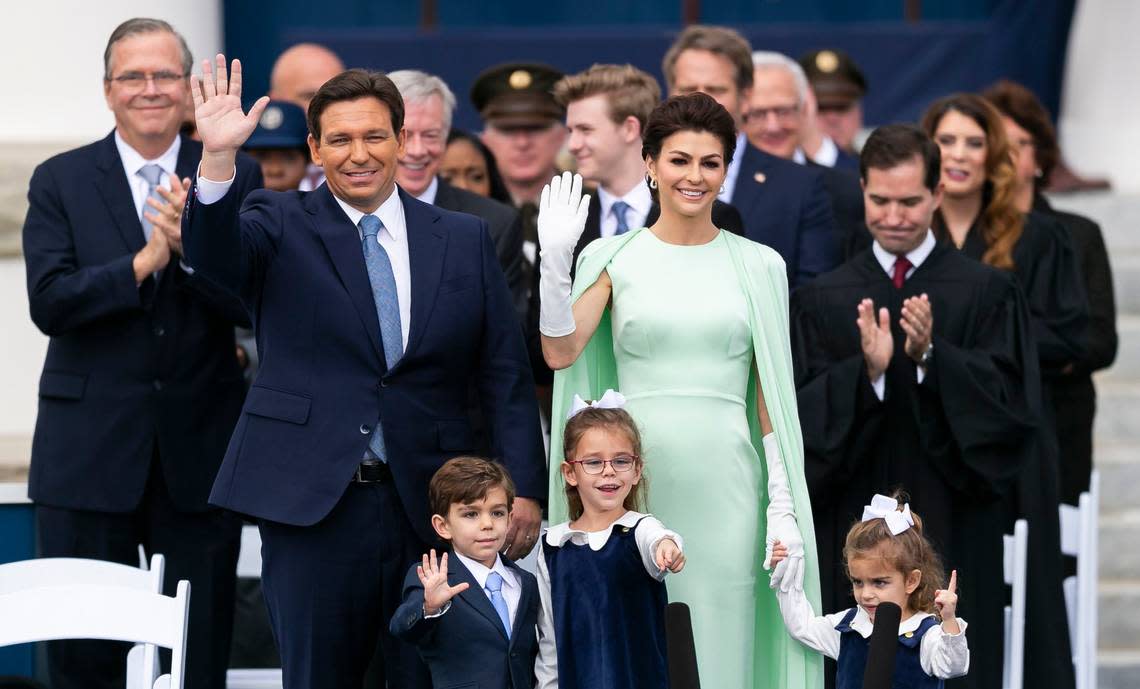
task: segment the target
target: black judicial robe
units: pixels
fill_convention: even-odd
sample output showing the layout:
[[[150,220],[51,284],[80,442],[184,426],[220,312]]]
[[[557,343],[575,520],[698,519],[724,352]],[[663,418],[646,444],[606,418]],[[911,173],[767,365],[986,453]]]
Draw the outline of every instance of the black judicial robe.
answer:
[[[1060,481],[1054,390],[1065,367],[1084,356],[1088,319],[1088,304],[1069,234],[1056,220],[1032,211],[1027,214],[1023,232],[1013,250],[1015,267],[1012,273],[1026,296],[1043,381],[1042,390],[1043,425],[1032,441],[1034,460],[1019,475],[1008,504],[1009,521],[1023,517],[1029,522],[1025,686],[1046,689],[1071,689],[1075,686],[1063,592],[1064,560],[1060,553],[1060,529],[1059,525]],[[970,230],[960,252],[980,262],[986,248],[979,220]]]
[[[1002,576],[1002,535],[1007,532],[1005,497],[1019,472],[1033,461],[1026,451],[1040,422],[1039,376],[1025,300],[1012,278],[939,244],[900,289],[896,289],[870,249],[857,253],[849,262],[791,294],[791,330],[798,400],[805,447],[805,470],[812,500],[822,580],[824,613],[853,605],[842,562],[842,549],[847,531],[873,495],[903,488],[949,569],[958,569],[960,613],[970,624],[971,667],[968,676],[950,686],[1000,687],[1002,660],[1002,611],[1007,597]],[[856,322],[856,305],[867,296],[890,311],[895,352],[886,372],[884,400],[877,399],[868,378]],[[917,383],[915,364],[903,352],[905,336],[898,323],[904,298],[926,293],[932,302],[934,357],[922,385]]]

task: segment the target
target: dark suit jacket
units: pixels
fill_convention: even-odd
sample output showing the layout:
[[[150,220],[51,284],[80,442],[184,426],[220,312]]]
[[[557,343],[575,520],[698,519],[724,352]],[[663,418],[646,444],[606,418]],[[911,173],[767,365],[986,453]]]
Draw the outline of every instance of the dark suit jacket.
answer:
[[[523,267],[523,230],[520,216],[517,210],[506,204],[453,186],[439,177],[434,205],[445,210],[467,213],[481,218],[487,222],[487,228],[493,242],[500,265],[506,277],[520,321],[525,313],[528,288]]]
[[[541,336],[539,330],[540,305],[539,286],[539,261],[536,255],[536,265],[533,273],[528,307],[525,321],[528,351],[536,383],[540,385],[550,385],[553,380],[553,372],[547,367],[541,351]],[[572,265],[572,276],[576,271],[577,259],[586,246],[591,242],[601,237],[600,224],[601,205],[596,192],[591,195],[586,223],[582,234],[575,248]],[[712,207],[712,219],[715,226],[735,234],[744,236],[744,227],[742,218],[734,206],[717,200]],[[660,216],[660,205],[654,201],[644,222],[645,227],[653,225]]]
[[[241,296],[253,314],[261,362],[210,498],[214,504],[261,518],[293,525],[312,525],[327,515],[340,499],[364,453],[373,427],[380,418],[395,484],[411,525],[426,543],[434,540],[426,498],[430,477],[449,458],[473,451],[474,438],[466,412],[469,384],[477,384],[495,456],[508,467],[520,495],[541,500],[546,494],[545,462],[535,453],[540,433],[532,377],[510,295],[483,220],[423,204],[399,190],[405,213],[411,278],[410,336],[405,353],[393,368],[385,363],[377,314],[358,232],[325,185],[312,192],[254,192],[242,204],[232,191],[215,204],[203,205],[193,196],[184,219],[184,245],[194,267]]]
[[[73,509],[126,513],[140,502],[156,450],[173,504],[183,511],[202,511],[240,407],[244,388],[235,356],[233,324],[245,318],[239,304],[200,276],[181,269],[177,256],[159,275],[136,285],[131,261],[146,242],[113,133],[102,140],[55,156],[38,166],[32,176],[23,238],[31,318],[50,339],[39,389],[40,400],[32,451],[29,494],[36,503]],[[238,197],[261,184],[260,167],[244,154],[239,159],[233,194]],[[179,176],[193,176],[201,153],[201,144],[183,137],[176,167]]]
[[[730,201],[744,219],[746,237],[775,249],[786,262],[790,285],[797,288],[817,275],[830,270],[839,264],[834,217],[822,176],[817,170],[770,155],[747,143],[735,153],[743,157]]]
[[[831,168],[810,161],[806,164],[822,174],[825,188],[831,201],[836,227],[837,249],[842,260],[846,261],[862,250],[869,247],[873,240],[865,224],[865,212],[863,195],[857,168],[853,171],[837,167]]]
[[[448,561],[448,583],[453,586],[466,582],[470,587],[452,599],[450,608],[442,616],[425,619],[423,613],[424,602],[423,589],[416,572],[416,565],[412,565],[405,580],[402,603],[393,616],[389,628],[392,634],[417,646],[421,656],[430,668],[433,687],[454,687],[466,689],[531,689],[535,684],[534,666],[538,648],[536,628],[539,604],[536,576],[505,559],[506,566],[522,581],[522,591],[509,639],[488,597],[469,570],[452,551]]]

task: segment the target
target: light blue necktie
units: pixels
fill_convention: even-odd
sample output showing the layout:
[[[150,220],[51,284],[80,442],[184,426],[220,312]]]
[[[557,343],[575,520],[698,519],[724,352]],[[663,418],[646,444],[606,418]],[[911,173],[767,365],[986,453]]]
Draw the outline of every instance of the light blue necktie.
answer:
[[[507,605],[501,591],[503,584],[503,579],[501,575],[496,572],[491,572],[488,576],[484,587],[490,598],[492,605],[500,618],[502,622],[508,638],[511,636],[511,628],[509,620],[509,613]]]
[[[630,230],[626,216],[627,212],[631,207],[625,201],[615,201],[612,207],[612,211],[616,218],[617,224],[616,235],[622,235]]]
[[[158,164],[148,164],[139,169],[138,174],[148,183],[148,190],[147,199],[153,198],[159,201],[163,201],[157,191],[163,170]],[[147,204],[145,198],[140,216],[145,238],[148,242],[153,232],[153,224],[142,214],[151,209],[152,214],[156,212]]]
[[[381,337],[386,361],[389,369],[395,366],[403,354],[403,343],[399,304],[395,279],[389,256],[378,240],[377,235],[384,226],[377,216],[366,215],[361,218],[359,225],[362,232],[363,252],[379,321]],[[373,430],[368,446],[378,459],[387,461],[380,419]]]

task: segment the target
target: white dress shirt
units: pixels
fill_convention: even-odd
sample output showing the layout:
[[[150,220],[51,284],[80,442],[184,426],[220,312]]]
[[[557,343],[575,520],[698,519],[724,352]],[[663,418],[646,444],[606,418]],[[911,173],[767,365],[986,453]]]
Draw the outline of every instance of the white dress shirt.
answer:
[[[611,237],[616,235],[618,227],[617,219],[613,212],[613,204],[619,200],[628,204],[630,208],[626,213],[626,222],[630,230],[643,227],[653,203],[651,192],[646,184],[640,183],[623,196],[617,197],[599,186],[597,190],[600,207],[600,225],[599,229],[601,237]]]
[[[749,144],[744,133],[740,131],[737,135],[735,150],[733,158],[726,171],[726,177],[722,188],[724,190],[718,193],[718,199],[726,203],[730,203],[733,196],[746,148]]]
[[[384,227],[377,236],[379,242],[388,254],[396,284],[401,323],[403,347],[406,351],[409,337],[411,306],[410,262],[408,250],[407,229],[403,206],[395,185],[391,194],[372,214],[380,219]],[[228,181],[213,181],[199,175],[197,189],[197,201],[205,205],[209,205],[221,199],[230,188],[236,175],[236,169]],[[363,236],[358,223],[365,214],[351,206],[333,194],[334,199],[357,229],[358,237]]]
[[[421,201],[430,205],[435,205],[435,201],[439,186],[439,177],[433,177],[429,186],[421,195],[416,196],[417,200]]]
[[[920,245],[905,255],[910,262],[911,266],[905,274],[905,279],[909,279],[935,248],[936,242],[932,230],[928,229],[926,236]],[[872,252],[888,276],[893,279],[894,271],[894,266],[898,259],[896,255],[884,250],[876,240],[872,245]],[[872,387],[880,402],[885,398],[885,373],[879,375],[872,383]],[[916,367],[917,382],[921,384],[925,377],[925,370],[921,367]]]
[[[643,565],[650,576],[660,581],[668,574],[668,570],[659,570],[655,561],[656,550],[662,539],[671,538],[683,552],[683,541],[680,535],[668,529],[657,519],[650,515],[628,511],[608,527],[600,531],[588,532],[574,529],[566,522],[550,527],[540,539],[537,556],[537,576],[540,600],[538,620],[539,649],[535,668],[537,680],[536,689],[556,689],[558,685],[557,650],[553,620],[553,610],[550,578],[543,551],[544,546],[560,547],[568,541],[578,545],[589,545],[591,550],[598,551],[604,547],[612,533],[614,524],[635,529],[634,534]],[[636,629],[628,633],[637,633]]]
[[[504,564],[501,557],[497,555],[493,568],[488,568],[481,563],[468,557],[457,551],[453,551],[455,556],[465,565],[476,581],[483,593],[490,601],[490,595],[486,589],[486,580],[491,572],[496,572],[504,579],[501,591],[508,609],[510,623],[513,630],[522,591],[522,585],[515,573]]]
[[[833,139],[825,134],[822,139],[820,148],[811,158],[812,162],[823,166],[832,168],[836,165],[839,155],[839,150]],[[795,163],[803,164],[807,162],[808,157],[805,152],[801,147],[797,147],[793,154],[793,159]]]
[[[132,195],[137,215],[141,218],[145,202],[149,194],[149,184],[140,173],[141,168],[149,164],[157,165],[163,170],[159,180],[159,185],[170,189],[170,177],[176,174],[177,161],[181,143],[181,136],[176,136],[170,147],[156,159],[146,159],[126,142],[116,129],[114,139]]]
[[[835,629],[849,610],[817,617],[802,590],[781,591],[777,589],[776,594],[787,631],[791,636],[810,648],[832,659],[838,659],[841,645],[841,633]],[[926,674],[941,679],[948,679],[965,675],[969,668],[969,650],[965,634],[968,623],[958,617],[959,634],[952,635],[945,632],[940,625],[933,626],[923,635],[920,645],[920,665]],[[859,607],[849,626],[864,638],[872,636],[873,624],[863,607]],[[916,613],[900,623],[898,632],[900,636],[917,630],[922,621],[931,615],[927,613]]]

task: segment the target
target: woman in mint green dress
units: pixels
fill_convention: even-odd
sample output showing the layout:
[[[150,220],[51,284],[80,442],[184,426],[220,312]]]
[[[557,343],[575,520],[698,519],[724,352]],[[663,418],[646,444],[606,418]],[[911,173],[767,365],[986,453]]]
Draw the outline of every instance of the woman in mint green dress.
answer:
[[[786,634],[772,588],[801,588],[819,611],[818,572],[810,507],[803,474],[803,451],[792,377],[785,265],[770,248],[715,228],[710,213],[735,148],[735,126],[729,113],[707,95],[674,96],[653,111],[643,134],[648,183],[660,203],[661,215],[655,226],[592,242],[582,253],[572,288],[569,275],[571,256],[584,227],[588,198],[580,195],[580,177],[555,178],[543,193],[538,224],[542,250],[540,323],[544,356],[555,373],[551,468],[562,462],[561,431],[574,393],[595,400],[609,387],[621,390],[642,432],[651,511],[686,538],[687,571],[669,581],[669,599],[690,605],[703,687],[817,689],[824,685],[821,660]],[[564,520],[566,505],[560,472],[551,469],[550,522]],[[768,574],[764,572],[773,542],[781,542],[797,555]]]

